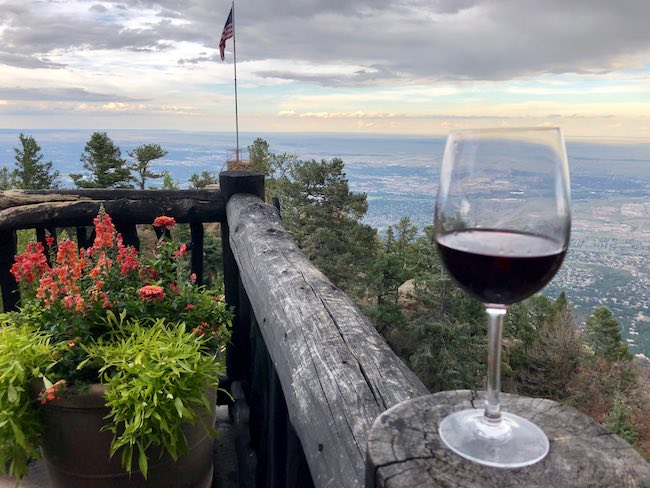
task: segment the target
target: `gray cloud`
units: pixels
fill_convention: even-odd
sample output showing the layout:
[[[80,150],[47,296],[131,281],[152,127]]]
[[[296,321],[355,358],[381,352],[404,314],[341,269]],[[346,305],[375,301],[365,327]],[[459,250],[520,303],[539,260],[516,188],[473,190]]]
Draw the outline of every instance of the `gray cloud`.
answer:
[[[7,100],[33,101],[40,100],[59,101],[90,102],[127,102],[144,101],[141,99],[137,99],[121,97],[99,93],[90,92],[82,88],[41,88],[37,90],[17,87],[0,87],[0,99]]]
[[[47,58],[31,55],[19,54],[0,50],[0,64],[21,68],[33,69],[42,68],[56,69],[63,68],[63,64],[51,62]]]
[[[259,75],[333,86],[399,83],[425,83],[437,80],[498,80],[545,73],[601,73],[615,70],[629,56],[643,57],[650,53],[650,2],[642,0],[472,0],[286,0],[278,2],[252,0],[236,5],[238,61],[277,59],[280,66]],[[46,55],[56,49],[118,49],[140,51],[167,49],[175,43],[185,41],[200,44],[197,54],[178,61],[181,65],[214,61],[214,56],[199,53],[207,48],[215,50],[231,3],[211,0],[131,0],[97,3],[91,0],[87,7],[97,18],[37,13],[38,1],[33,4],[11,1],[0,11],[0,23],[6,27],[0,34],[0,44],[6,51],[0,62],[27,67],[47,67]],[[356,74],[344,76],[310,75],[291,71],[281,64],[283,60],[294,60],[319,65],[354,65],[362,67]],[[122,22],[127,13],[139,8],[153,9],[160,20],[140,29],[126,27]],[[17,56],[13,61],[6,54],[10,52]]]
[[[96,5],[92,5],[89,10],[93,12],[100,13],[106,13],[109,11],[108,8],[103,5],[99,4],[94,4]]]

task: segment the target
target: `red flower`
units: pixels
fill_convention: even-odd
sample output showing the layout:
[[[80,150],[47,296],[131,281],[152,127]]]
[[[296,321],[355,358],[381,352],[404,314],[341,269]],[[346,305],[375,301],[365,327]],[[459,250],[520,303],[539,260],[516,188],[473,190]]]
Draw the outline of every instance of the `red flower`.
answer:
[[[186,244],[182,244],[177,251],[175,251],[173,255],[175,257],[173,258],[178,258],[187,254],[187,246]]]
[[[47,261],[44,252],[44,246],[39,242],[37,243],[29,243],[24,252],[15,258],[15,262],[12,266],[11,271],[17,282],[26,281],[29,283],[35,282],[48,268]]]
[[[170,229],[177,224],[173,217],[165,216],[160,216],[154,219],[153,226],[156,227],[163,227],[169,230]]]
[[[155,285],[147,285],[141,288],[140,288],[138,292],[141,299],[148,302],[155,301],[162,301],[164,298],[164,290],[162,287]]]
[[[45,239],[46,243],[48,246],[52,246],[54,243],[54,238],[50,236],[47,236]]]

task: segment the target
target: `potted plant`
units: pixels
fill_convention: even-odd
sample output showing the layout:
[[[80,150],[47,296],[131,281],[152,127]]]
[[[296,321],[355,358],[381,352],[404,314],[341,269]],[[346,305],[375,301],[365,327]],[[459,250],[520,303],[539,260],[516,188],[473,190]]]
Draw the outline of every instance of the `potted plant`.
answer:
[[[211,438],[216,391],[224,366],[223,350],[229,338],[232,315],[220,294],[197,285],[189,272],[186,245],[179,245],[169,236],[175,220],[161,215],[153,223],[162,230],[152,258],[141,257],[133,247],[125,246],[109,215],[102,210],[95,219],[95,239],[90,249],[80,249],[72,240],[64,240],[57,245],[48,237],[49,254],[42,243],[30,243],[11,269],[20,285],[22,297],[20,311],[2,314],[0,332],[0,468],[17,477],[26,474],[28,460],[39,456],[39,446],[54,486],[90,486],[120,486],[209,486],[213,454]]]

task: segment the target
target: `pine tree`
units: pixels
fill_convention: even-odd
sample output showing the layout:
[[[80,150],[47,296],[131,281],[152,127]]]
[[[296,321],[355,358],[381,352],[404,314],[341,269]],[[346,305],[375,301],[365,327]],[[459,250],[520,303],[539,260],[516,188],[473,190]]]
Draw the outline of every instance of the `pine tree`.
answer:
[[[175,182],[169,171],[164,171],[162,174],[163,180],[162,185],[162,189],[167,190],[177,190],[179,189],[179,185]]]
[[[352,293],[360,293],[365,291],[365,285],[358,279],[367,273],[375,257],[377,246],[376,231],[371,227],[361,222],[367,210],[366,194],[351,192],[341,159],[335,158],[330,161],[325,160],[295,161],[291,162],[286,176],[280,179],[278,188],[282,200],[283,218],[286,229],[290,232],[305,255],[337,285]]]
[[[52,162],[42,162],[44,156],[41,154],[41,148],[32,136],[26,136],[21,133],[19,139],[21,144],[21,148],[14,148],[16,166],[11,174],[12,184],[13,187],[23,189],[46,189],[58,187],[59,171],[52,171]]]
[[[628,350],[627,344],[623,342],[618,322],[614,317],[610,309],[605,306],[600,306],[595,308],[591,315],[587,318],[585,328],[587,341],[592,347],[595,353],[604,357],[609,361],[615,361],[631,359],[631,355]]]
[[[134,180],[131,174],[131,169],[127,163],[121,156],[121,151],[114,143],[105,132],[95,132],[86,144],[80,159],[84,167],[89,173],[85,178],[83,174],[69,174],[77,186],[83,188],[134,188],[130,183]]]
[[[132,151],[128,153],[130,157],[137,161],[133,166],[133,170],[137,175],[136,181],[140,189],[145,190],[146,179],[156,179],[164,176],[164,174],[154,172],[149,169],[151,161],[165,157],[168,153],[167,151],[162,149],[160,145],[156,144],[146,144],[135,147]]]
[[[7,190],[12,188],[11,173],[10,175],[9,169],[5,166],[0,169],[0,190]]]
[[[211,173],[207,171],[203,171],[202,173],[198,174],[192,174],[189,179],[190,188],[199,189],[204,188],[209,185],[219,184],[219,179],[218,175]]]

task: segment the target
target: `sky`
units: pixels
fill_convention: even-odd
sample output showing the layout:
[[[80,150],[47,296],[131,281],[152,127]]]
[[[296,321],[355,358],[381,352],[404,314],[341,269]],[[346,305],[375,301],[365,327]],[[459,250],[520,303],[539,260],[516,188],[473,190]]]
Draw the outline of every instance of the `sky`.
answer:
[[[235,5],[239,130],[247,132],[297,131],[444,135],[454,128],[560,125],[567,137],[650,139],[650,0],[243,0]],[[0,0],[0,128],[175,129],[197,131],[235,131],[233,38],[227,42],[225,62],[219,58],[219,40],[232,3],[225,0],[90,0]]]

